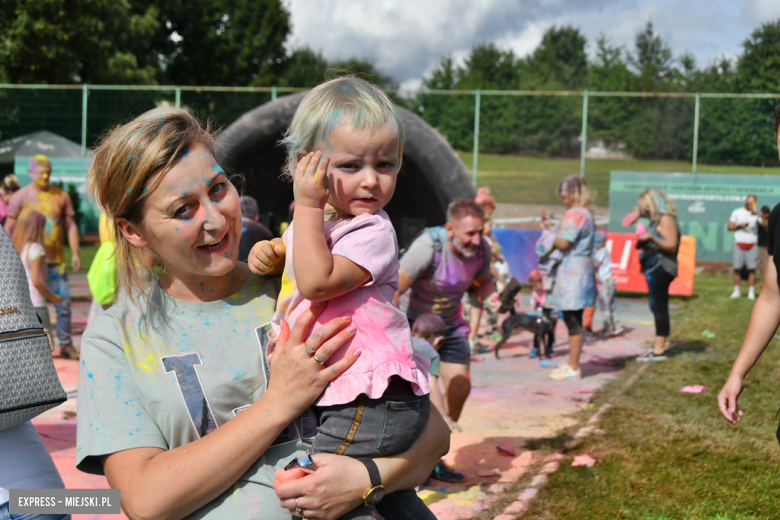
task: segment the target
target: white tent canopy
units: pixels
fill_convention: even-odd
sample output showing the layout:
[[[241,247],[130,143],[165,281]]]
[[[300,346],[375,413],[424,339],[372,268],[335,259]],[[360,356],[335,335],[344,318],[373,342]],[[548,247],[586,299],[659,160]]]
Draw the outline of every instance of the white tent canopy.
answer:
[[[16,156],[32,156],[38,154],[42,154],[52,157],[70,157],[74,158],[81,157],[81,145],[51,132],[44,130],[6,140],[0,141],[0,164],[4,164],[13,163]],[[90,156],[94,153],[89,149],[86,154]]]

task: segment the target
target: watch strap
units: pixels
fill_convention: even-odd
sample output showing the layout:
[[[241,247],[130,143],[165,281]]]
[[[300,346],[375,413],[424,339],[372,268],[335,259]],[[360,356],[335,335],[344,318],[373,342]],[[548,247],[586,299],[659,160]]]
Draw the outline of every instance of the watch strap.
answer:
[[[359,461],[363,463],[368,471],[370,481],[372,488],[378,486],[382,485],[381,475],[377,466],[373,459],[369,458],[360,458]]]

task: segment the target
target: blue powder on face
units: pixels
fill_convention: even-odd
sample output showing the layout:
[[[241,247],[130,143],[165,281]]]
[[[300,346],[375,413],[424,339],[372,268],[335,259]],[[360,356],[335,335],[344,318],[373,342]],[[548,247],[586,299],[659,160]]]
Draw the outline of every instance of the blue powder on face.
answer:
[[[182,156],[186,157],[187,155],[188,157],[189,151],[188,149],[187,149],[185,149],[182,154]]]
[[[215,164],[214,167],[215,170],[220,173],[224,173],[224,170],[217,164]]]

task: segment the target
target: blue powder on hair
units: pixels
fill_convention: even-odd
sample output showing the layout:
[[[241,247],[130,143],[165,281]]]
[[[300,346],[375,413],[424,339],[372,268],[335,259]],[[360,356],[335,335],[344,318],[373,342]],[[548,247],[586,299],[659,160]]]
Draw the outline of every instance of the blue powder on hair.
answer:
[[[182,156],[186,157],[187,155],[188,157],[189,151],[188,149],[187,149],[185,149],[182,154]]]
[[[138,130],[137,134],[140,135],[142,132],[142,130]]]

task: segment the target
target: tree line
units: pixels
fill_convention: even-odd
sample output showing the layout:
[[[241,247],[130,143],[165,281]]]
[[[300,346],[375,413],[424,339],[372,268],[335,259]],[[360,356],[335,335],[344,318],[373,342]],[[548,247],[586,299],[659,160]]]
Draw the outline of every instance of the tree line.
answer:
[[[369,59],[358,57],[343,61],[327,61],[320,52],[307,47],[285,48],[293,26],[288,8],[281,0],[169,0],[161,3],[148,0],[12,0],[0,2],[0,83],[65,83],[312,87],[322,81],[331,68],[356,73],[386,88],[398,87],[393,79],[381,73]],[[596,40],[592,59],[587,54],[587,39],[576,26],[549,27],[535,51],[524,57],[490,43],[477,43],[460,65],[450,56],[444,56],[422,82],[425,89],[552,90],[651,92],[780,92],[780,20],[757,27],[745,42],[737,59],[722,57],[700,68],[690,53],[675,54],[649,22],[635,36],[633,47],[618,46],[603,36]],[[589,101],[588,142],[643,158],[689,159],[692,153],[694,102],[688,98],[591,97]],[[580,148],[582,101],[581,97],[515,97],[483,96],[481,100],[480,152],[576,156]],[[698,155],[703,162],[777,163],[771,119],[776,100],[702,99]],[[473,142],[474,97],[422,93],[395,98],[441,131],[458,150],[470,150]],[[233,96],[202,93],[185,101],[211,114],[220,111],[225,122],[246,110],[246,101]],[[7,102],[0,114],[0,127],[10,121],[22,128],[40,102],[31,92],[22,104]],[[68,104],[74,93],[47,93],[60,106]],[[127,93],[138,98],[138,105],[143,107],[151,93]],[[115,117],[106,102],[101,109],[106,122]],[[104,127],[99,119],[89,129]]]

